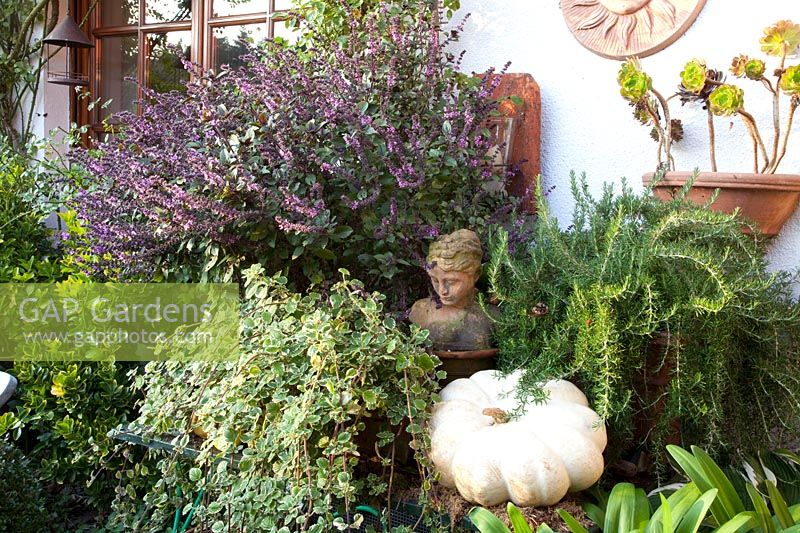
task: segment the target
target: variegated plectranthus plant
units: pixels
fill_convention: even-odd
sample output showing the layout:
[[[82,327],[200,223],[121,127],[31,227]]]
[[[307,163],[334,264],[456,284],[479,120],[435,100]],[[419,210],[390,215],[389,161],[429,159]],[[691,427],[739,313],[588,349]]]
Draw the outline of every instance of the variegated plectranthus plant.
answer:
[[[119,498],[116,509],[131,508],[131,513],[117,512],[118,524],[139,531],[163,531],[176,506],[192,502],[175,498],[178,485],[185,494],[205,492],[203,500],[195,502],[193,525],[212,531],[303,531],[330,532],[361,503],[389,504],[391,482],[398,477],[395,460],[407,453],[417,461],[424,495],[432,485],[427,455],[429,440],[425,429],[429,408],[435,400],[437,358],[424,352],[427,331],[414,327],[406,334],[383,310],[383,295],[365,292],[361,284],[346,274],[325,293],[313,292],[303,295],[288,290],[285,276],[265,276],[262,266],[256,265],[244,271],[245,294],[241,357],[235,361],[214,363],[150,363],[138,382],[146,394],[137,429],[153,436],[170,439],[177,448],[158,462],[161,478],[143,497]],[[199,448],[199,457],[182,455],[191,447]],[[199,444],[192,431],[208,435]]]

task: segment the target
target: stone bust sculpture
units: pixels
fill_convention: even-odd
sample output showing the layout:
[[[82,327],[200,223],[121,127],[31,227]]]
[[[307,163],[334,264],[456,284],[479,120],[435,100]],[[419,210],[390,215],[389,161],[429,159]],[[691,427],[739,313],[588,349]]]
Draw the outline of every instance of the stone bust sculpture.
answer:
[[[492,320],[475,299],[475,284],[481,273],[482,250],[480,241],[473,231],[463,229],[439,238],[430,246],[426,268],[439,301],[432,297],[417,300],[412,307],[409,317],[410,321],[429,331],[434,351],[462,351],[483,350],[491,348]],[[488,313],[495,316],[499,311],[495,306],[487,306]]]

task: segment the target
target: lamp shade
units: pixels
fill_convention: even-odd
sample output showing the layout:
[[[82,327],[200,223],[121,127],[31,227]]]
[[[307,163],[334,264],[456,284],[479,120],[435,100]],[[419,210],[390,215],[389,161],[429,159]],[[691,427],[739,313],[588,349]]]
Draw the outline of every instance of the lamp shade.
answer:
[[[44,38],[43,43],[45,44],[78,48],[91,48],[94,46],[72,17],[69,14]]]

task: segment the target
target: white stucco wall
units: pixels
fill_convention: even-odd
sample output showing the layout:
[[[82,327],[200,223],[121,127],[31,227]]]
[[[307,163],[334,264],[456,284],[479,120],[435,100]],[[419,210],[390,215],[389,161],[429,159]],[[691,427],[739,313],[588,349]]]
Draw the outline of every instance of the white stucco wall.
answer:
[[[25,116],[28,117],[31,109],[31,102],[32,98],[36,97],[33,108],[33,113],[30,119],[31,125],[31,132],[34,137],[38,139],[43,137],[45,133],[45,115],[44,100],[41,95],[46,82],[46,74],[43,70],[40,77],[39,93],[35,95],[31,93],[26,94],[22,106]],[[21,132],[22,126],[22,116],[18,114],[15,116],[16,130]],[[41,36],[42,29],[42,24],[37,24],[34,30],[34,36]]]
[[[627,102],[621,98],[616,81],[619,62],[603,58],[582,47],[567,28],[557,0],[461,0],[462,7],[454,22],[467,13],[472,13],[457,47],[465,49],[464,70],[479,72],[491,66],[499,67],[511,60],[510,72],[531,73],[540,86],[542,103],[542,172],[546,186],[556,186],[550,197],[553,210],[562,225],[568,225],[572,207],[568,183],[570,171],[586,172],[592,191],[599,191],[604,181],[618,182],[626,176],[635,188],[641,189],[641,174],[654,169],[656,161],[656,144],[649,139],[647,129],[634,120]],[[740,53],[761,57],[758,41],[765,27],[781,19],[800,21],[800,3],[796,0],[773,0],[762,2],[747,2],[743,0],[708,0],[698,18],[683,36],[666,49],[642,60],[644,70],[652,76],[654,87],[667,96],[675,91],[684,62],[695,57],[705,59],[709,67],[727,71],[732,58]],[[677,169],[709,170],[705,110],[689,106],[682,108],[676,98],[672,112],[685,123],[685,139],[673,149]],[[730,120],[717,119],[717,162],[720,171],[749,171],[752,167],[751,142],[739,117]],[[794,270],[800,267],[800,213],[800,209],[770,244],[768,259],[774,269]],[[762,134],[771,140],[771,97],[760,84],[728,75],[728,81],[736,81],[745,91],[745,105],[762,125]],[[778,171],[800,174],[800,120],[796,117],[789,149]],[[775,66],[768,62],[768,72]]]
[[[47,82],[47,73],[43,72],[42,77],[39,106],[42,111],[39,124],[40,132],[37,134],[41,137],[48,135],[53,130],[69,130],[70,124],[70,94],[73,88]],[[50,59],[49,68],[55,72],[63,72],[67,70],[66,59],[66,50],[62,47],[55,56]],[[66,15],[66,2],[61,2],[58,20],[61,21]],[[56,138],[61,138],[62,135],[56,134]]]
[[[47,82],[47,69],[44,69],[41,74],[38,93],[36,99],[34,114],[32,118],[32,132],[35,138],[40,139],[46,138],[52,130],[68,130],[70,125],[70,87]],[[49,69],[56,72],[62,72],[66,70],[66,51],[62,48],[49,61]],[[65,3],[60,3],[59,22],[65,16],[66,10]],[[37,38],[42,37],[42,25],[38,24],[33,33]],[[29,102],[25,107],[26,111],[29,107]],[[55,136],[60,139],[60,134]]]
[[[38,139],[47,138],[52,140],[51,148],[65,154],[68,148],[64,145],[60,144],[70,128],[70,93],[73,89],[71,87],[47,82],[47,68],[41,73],[40,89],[37,99],[37,112],[34,118],[34,134]],[[50,59],[48,67],[55,72],[63,72],[67,70],[66,61],[66,51],[62,48]],[[44,222],[50,228],[61,230],[61,221],[56,213],[52,213]],[[59,22],[66,14],[66,2],[60,3]],[[52,157],[53,155],[40,151],[39,158]],[[35,35],[41,35],[41,29],[37,27]]]

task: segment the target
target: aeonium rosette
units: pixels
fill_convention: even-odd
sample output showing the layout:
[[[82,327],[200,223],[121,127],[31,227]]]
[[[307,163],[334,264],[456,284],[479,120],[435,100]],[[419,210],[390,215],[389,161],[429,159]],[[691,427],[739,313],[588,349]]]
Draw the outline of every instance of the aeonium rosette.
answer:
[[[754,144],[754,172],[774,174],[786,152],[796,109],[800,104],[800,65],[786,66],[787,59],[795,57],[800,46],[800,25],[787,20],[782,20],[765,29],[760,42],[762,52],[777,59],[778,65],[773,71],[774,79],[766,78],[767,64],[764,60],[741,54],[733,58],[729,71],[738,78],[760,82],[772,96],[774,133],[769,146],[762,136],[755,119],[745,108],[744,90],[736,85],[725,82],[723,72],[709,68],[702,59],[693,59],[687,62],[681,70],[678,91],[667,99],[653,88],[651,78],[643,71],[637,58],[631,58],[621,66],[618,75],[621,95],[634,106],[634,116],[644,124],[653,126],[652,136],[659,143],[658,154],[659,166],[675,169],[670,147],[684,135],[680,121],[670,117],[669,100],[677,95],[683,104],[691,102],[699,103],[708,114],[711,170],[716,171],[714,116],[739,116],[745,124]],[[784,121],[781,126],[780,102],[788,97],[788,107]]]

